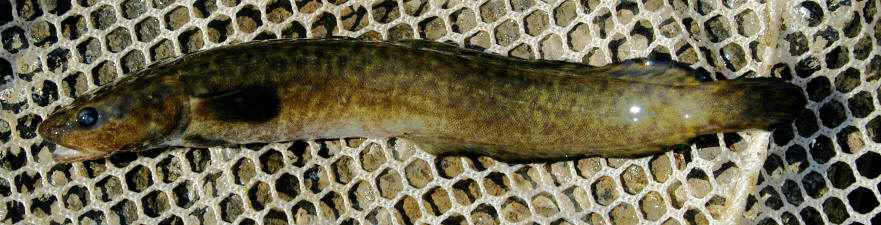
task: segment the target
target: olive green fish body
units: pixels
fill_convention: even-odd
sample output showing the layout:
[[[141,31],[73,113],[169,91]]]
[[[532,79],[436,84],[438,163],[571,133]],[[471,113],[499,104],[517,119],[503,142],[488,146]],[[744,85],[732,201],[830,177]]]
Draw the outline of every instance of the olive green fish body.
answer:
[[[429,152],[437,154],[481,154],[504,160],[539,160],[589,156],[635,156],[661,151],[669,146],[684,143],[697,135],[753,128],[769,129],[776,125],[790,121],[802,110],[805,100],[797,87],[777,79],[754,79],[708,82],[697,81],[690,69],[675,64],[650,61],[631,61],[624,64],[596,68],[574,63],[518,60],[426,41],[370,42],[347,40],[282,40],[242,44],[200,52],[144,70],[81,100],[50,118],[40,127],[44,138],[76,150],[56,154],[57,158],[68,161],[99,157],[118,151],[129,151],[161,146],[211,146],[344,137],[399,137],[413,141]],[[132,86],[167,90],[151,101],[140,99],[128,104],[131,112],[138,108],[167,117],[160,121],[142,116],[135,120],[106,116],[106,124],[126,124],[133,130],[143,127],[138,135],[120,128],[106,129],[104,123],[84,128],[76,121],[85,108],[92,107],[106,115],[119,110],[113,96],[141,96],[152,91],[135,91]],[[125,142],[130,143],[96,147],[82,143],[97,140],[108,143]],[[119,140],[118,134],[142,141]],[[64,133],[53,127],[67,127]]]

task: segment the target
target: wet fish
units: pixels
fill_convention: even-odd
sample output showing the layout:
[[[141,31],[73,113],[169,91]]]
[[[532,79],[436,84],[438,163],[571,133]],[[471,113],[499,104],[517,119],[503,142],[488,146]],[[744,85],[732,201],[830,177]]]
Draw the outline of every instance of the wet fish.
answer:
[[[636,156],[661,152],[699,135],[755,128],[768,129],[791,122],[804,108],[807,101],[799,88],[780,79],[766,78],[717,81],[701,81],[692,69],[670,62],[635,60],[603,67],[555,61],[520,60],[429,41],[372,42],[344,39],[278,40],[247,43],[211,49],[153,65],[81,97],[49,116],[39,127],[39,133],[44,139],[62,146],[53,153],[56,161],[69,162],[101,158],[117,152],[144,150],[164,146],[203,147],[345,137],[396,137],[408,140],[435,154],[478,154],[508,161],[552,160],[590,156]]]

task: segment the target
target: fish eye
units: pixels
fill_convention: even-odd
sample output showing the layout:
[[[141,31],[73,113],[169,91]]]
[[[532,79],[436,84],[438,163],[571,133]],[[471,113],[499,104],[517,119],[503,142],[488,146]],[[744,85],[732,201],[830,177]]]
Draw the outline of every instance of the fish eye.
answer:
[[[79,126],[85,128],[92,126],[97,122],[99,116],[97,110],[91,107],[87,107],[80,110],[77,115],[76,121]]]

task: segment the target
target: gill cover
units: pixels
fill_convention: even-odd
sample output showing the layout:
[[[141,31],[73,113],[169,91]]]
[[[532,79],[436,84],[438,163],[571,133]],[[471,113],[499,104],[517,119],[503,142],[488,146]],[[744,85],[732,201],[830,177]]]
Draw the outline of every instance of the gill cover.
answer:
[[[112,84],[101,88],[89,96],[80,97],[70,105],[50,115],[40,126],[38,132],[46,140],[60,145],[53,154],[56,161],[67,162],[97,159],[118,151],[142,150],[159,146],[166,141],[183,126],[181,122],[186,110],[182,86],[175,80],[137,79]]]

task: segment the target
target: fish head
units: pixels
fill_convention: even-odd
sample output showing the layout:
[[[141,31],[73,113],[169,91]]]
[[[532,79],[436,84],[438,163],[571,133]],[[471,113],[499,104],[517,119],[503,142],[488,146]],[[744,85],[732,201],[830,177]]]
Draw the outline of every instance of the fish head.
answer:
[[[102,87],[96,91],[78,98],[72,103],[51,114],[40,125],[38,132],[42,138],[60,146],[52,153],[55,160],[61,162],[71,162],[98,159],[117,152],[143,150],[158,147],[183,127],[182,123],[186,108],[181,85],[174,81],[163,81],[156,79],[142,79],[135,81],[119,82]]]

